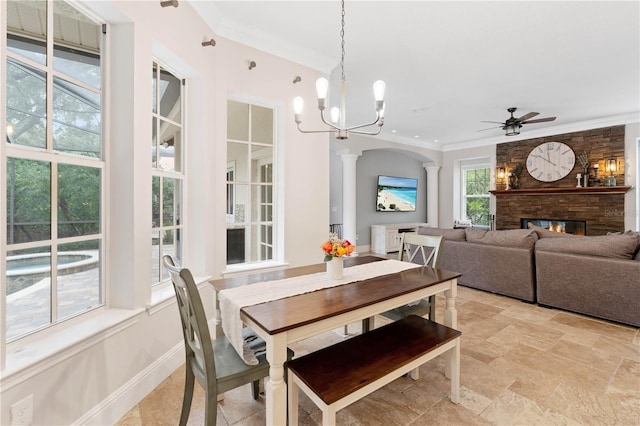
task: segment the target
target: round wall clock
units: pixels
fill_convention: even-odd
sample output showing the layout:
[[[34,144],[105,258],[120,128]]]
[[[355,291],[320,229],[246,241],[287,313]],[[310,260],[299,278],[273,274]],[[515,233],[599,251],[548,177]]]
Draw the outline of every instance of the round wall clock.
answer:
[[[540,181],[547,182],[552,182],[561,179],[569,174],[575,166],[575,153],[570,147],[563,143],[557,142],[547,142],[539,145],[530,152],[527,159],[527,170],[532,177]]]

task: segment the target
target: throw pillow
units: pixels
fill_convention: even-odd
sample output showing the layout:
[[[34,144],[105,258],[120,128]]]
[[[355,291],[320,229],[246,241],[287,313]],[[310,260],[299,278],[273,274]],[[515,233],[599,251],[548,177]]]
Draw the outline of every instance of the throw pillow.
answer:
[[[466,229],[465,232],[467,241],[477,243],[507,247],[524,248],[531,249],[539,238],[533,230],[523,229],[503,230],[493,231],[485,231],[474,229]]]
[[[625,259],[629,260],[633,258],[635,252],[638,244],[638,237],[627,233],[620,235],[586,236],[579,236],[574,238],[562,239],[546,238],[539,240],[536,244],[536,251],[547,251],[596,256],[610,258]]]
[[[535,225],[531,223],[528,223],[528,228],[532,230],[537,234],[538,238],[557,238],[576,237],[576,235],[558,232],[552,231]]]

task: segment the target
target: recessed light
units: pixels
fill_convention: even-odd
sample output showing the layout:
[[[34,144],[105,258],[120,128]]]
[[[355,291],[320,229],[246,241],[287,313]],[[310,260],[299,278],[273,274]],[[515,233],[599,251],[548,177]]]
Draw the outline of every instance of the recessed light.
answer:
[[[395,130],[390,131],[393,133],[396,133],[398,131],[394,129]]]
[[[437,143],[439,142],[438,139],[434,139],[434,142]]]
[[[415,135],[414,138],[420,138],[420,136],[419,135]]]

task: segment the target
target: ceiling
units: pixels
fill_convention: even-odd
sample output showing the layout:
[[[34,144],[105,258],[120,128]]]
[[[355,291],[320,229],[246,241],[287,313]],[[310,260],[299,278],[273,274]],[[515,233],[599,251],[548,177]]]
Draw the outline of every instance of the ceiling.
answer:
[[[347,126],[368,122],[375,118],[372,83],[380,78],[386,82],[385,124],[379,137],[426,148],[445,150],[496,143],[623,123],[636,120],[640,111],[640,1],[511,1],[370,1],[346,0],[345,5],[345,67],[347,86]],[[332,81],[339,82],[341,9],[339,1],[191,1],[190,5],[206,20],[217,35],[243,43],[333,75]],[[505,137],[503,129],[481,130],[499,125],[480,121],[505,121],[509,116],[507,107],[517,107],[516,118],[532,111],[541,113],[536,118],[557,116],[553,122],[524,125],[519,136]],[[305,114],[316,114],[315,100],[307,99]],[[303,77],[303,84],[316,84]],[[332,85],[329,92],[337,93],[338,89]]]

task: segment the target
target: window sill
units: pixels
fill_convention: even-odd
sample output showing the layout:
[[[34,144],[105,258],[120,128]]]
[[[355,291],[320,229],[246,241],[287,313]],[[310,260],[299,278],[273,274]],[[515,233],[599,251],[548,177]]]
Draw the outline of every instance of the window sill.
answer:
[[[152,315],[172,304],[175,303],[175,291],[170,280],[169,280],[154,287],[152,291],[151,302],[146,308],[147,312]],[[194,276],[194,280],[199,289],[204,285],[208,283],[208,280],[212,278],[211,276],[205,277]]]
[[[122,309],[107,309],[94,316],[67,328],[21,345],[17,342],[8,346],[6,356],[6,366],[2,373],[1,383],[4,390],[8,389],[22,382],[28,377],[38,374],[48,369],[51,365],[56,364],[108,338],[137,323],[139,315],[145,310],[141,308],[132,310]]]
[[[172,284],[168,282],[155,287],[152,293],[152,301],[148,306],[135,309],[103,309],[93,314],[89,314],[81,321],[59,330],[12,343],[7,346],[6,357],[6,368],[1,372],[0,384],[3,391],[13,387],[21,383],[29,377],[36,375],[98,343],[104,341],[128,328],[136,325],[142,314],[152,315],[171,305],[176,303],[175,295]],[[209,277],[193,277],[199,288],[208,285]]]
[[[221,273],[223,278],[228,278],[233,276],[259,272],[264,272],[280,270],[285,269],[289,267],[289,263],[285,262],[275,261],[265,262],[247,264],[227,265],[226,270]]]

